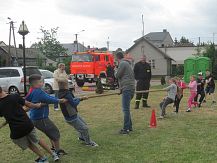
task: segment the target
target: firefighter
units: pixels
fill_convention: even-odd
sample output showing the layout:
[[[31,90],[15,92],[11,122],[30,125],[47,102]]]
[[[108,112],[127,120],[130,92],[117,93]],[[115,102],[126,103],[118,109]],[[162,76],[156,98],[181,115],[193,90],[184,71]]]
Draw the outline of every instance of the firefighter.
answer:
[[[137,91],[148,90],[149,90],[150,86],[150,82],[152,74],[151,73],[151,68],[150,64],[146,62],[146,56],[142,54],[141,59],[138,63],[135,64],[134,69],[135,78],[137,82],[136,89]],[[136,95],[136,100],[135,109],[139,109],[139,105],[142,98],[143,106],[143,107],[147,108],[151,107],[147,104],[148,97],[148,93],[141,93]]]

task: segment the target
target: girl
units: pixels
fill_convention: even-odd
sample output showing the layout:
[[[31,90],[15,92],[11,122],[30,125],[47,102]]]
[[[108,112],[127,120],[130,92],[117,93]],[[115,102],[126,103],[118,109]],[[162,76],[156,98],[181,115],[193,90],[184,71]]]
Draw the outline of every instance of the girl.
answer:
[[[191,112],[192,105],[193,103],[196,107],[197,106],[197,102],[194,102],[194,98],[196,97],[197,93],[197,83],[195,79],[195,77],[193,74],[190,78],[190,82],[188,86],[190,90],[190,97],[188,99],[188,110],[187,108],[186,112]]]

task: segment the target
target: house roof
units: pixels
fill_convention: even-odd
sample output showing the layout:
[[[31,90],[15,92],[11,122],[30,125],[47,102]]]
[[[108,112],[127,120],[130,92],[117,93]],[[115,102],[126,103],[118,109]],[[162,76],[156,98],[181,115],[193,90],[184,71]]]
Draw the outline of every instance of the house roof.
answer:
[[[67,53],[68,55],[72,54],[72,53],[77,51],[77,44],[75,43],[64,43],[60,45],[64,46],[63,47],[67,49]],[[79,43],[78,44],[78,51],[81,52],[88,50],[87,49],[83,44]]]
[[[125,50],[128,52],[138,45],[141,41],[145,41],[146,42],[156,50],[162,54],[165,58],[173,60],[173,58],[172,58],[166,54],[157,47],[152,43],[145,38],[146,37],[141,37],[141,38],[135,41],[133,42],[135,42],[133,46],[132,45],[129,49]]]
[[[170,35],[169,32],[153,32],[149,33],[146,35],[144,37],[151,40],[152,41],[164,41],[167,36]]]
[[[25,50],[26,54],[26,58],[30,58],[34,59],[37,58],[40,53],[38,49],[34,48],[26,48]],[[14,56],[18,57],[19,58],[23,58],[23,50],[19,48],[16,48],[16,51],[14,47],[11,47],[10,50],[11,55]],[[0,48],[1,48],[7,53],[9,53],[9,47],[7,46],[1,46]],[[16,52],[17,50],[17,54]]]

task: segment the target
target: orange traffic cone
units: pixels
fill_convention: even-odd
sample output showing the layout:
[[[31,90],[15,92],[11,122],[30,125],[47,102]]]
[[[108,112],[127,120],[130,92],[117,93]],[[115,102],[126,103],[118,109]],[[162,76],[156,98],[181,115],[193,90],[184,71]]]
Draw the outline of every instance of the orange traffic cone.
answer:
[[[153,108],[152,113],[150,121],[150,128],[156,128],[157,126],[156,118],[155,111]]]

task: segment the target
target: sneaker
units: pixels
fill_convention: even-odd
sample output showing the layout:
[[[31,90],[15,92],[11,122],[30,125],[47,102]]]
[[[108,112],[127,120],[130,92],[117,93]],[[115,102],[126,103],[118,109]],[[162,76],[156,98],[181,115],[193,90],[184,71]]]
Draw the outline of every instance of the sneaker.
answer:
[[[53,152],[53,160],[56,161],[54,162],[59,161],[60,158],[59,157],[57,153],[55,152]]]
[[[129,130],[121,129],[119,132],[119,134],[124,134],[122,135],[129,134]]]
[[[185,111],[187,112],[191,112],[191,109],[189,108]]]
[[[133,131],[132,127],[130,130],[129,128],[129,132],[133,132]]]
[[[92,143],[91,141],[88,145],[87,143],[86,146],[95,147],[96,147],[100,146],[96,143],[92,141]]]
[[[39,158],[34,161],[37,163],[49,163],[48,160],[48,158],[46,157],[42,158]]]
[[[86,141],[82,138],[80,137],[79,137],[78,136],[78,140],[84,142]]]
[[[206,103],[206,100],[204,100],[203,103]]]
[[[58,111],[60,109],[58,108],[54,108],[54,111]]]
[[[62,149],[60,149],[57,151],[56,152],[58,156],[63,155],[67,155],[67,153]]]
[[[159,119],[164,119],[164,116],[160,116]]]

